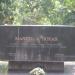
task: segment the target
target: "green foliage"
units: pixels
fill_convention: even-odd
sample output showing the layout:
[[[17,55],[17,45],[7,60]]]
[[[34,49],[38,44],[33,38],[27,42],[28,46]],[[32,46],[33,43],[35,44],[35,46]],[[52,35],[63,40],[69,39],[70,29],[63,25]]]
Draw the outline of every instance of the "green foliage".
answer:
[[[16,25],[25,24],[49,24],[53,25],[60,24],[60,25],[63,24],[73,25],[72,24],[74,25],[75,24],[74,19],[75,21],[74,15],[75,17],[74,11],[75,13],[75,0],[0,0],[0,24],[18,24]]]
[[[0,61],[0,75],[2,72],[3,75],[7,75],[8,69],[8,64],[2,62],[2,64]]]
[[[15,0],[1,0],[0,3],[0,24],[16,24],[20,23],[21,19],[20,21],[20,15],[19,11],[21,3],[19,2],[21,1]]]
[[[69,25],[67,24],[71,25],[75,25],[75,11],[72,11],[66,15],[64,19],[64,24]]]

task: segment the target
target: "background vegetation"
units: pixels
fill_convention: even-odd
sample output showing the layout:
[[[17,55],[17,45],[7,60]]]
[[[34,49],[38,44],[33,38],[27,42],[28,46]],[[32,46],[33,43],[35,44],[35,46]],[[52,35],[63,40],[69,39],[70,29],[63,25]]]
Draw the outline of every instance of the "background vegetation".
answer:
[[[0,61],[0,75],[7,75],[8,71],[8,62],[4,61]]]
[[[75,0],[0,0],[0,25],[11,24],[13,25],[14,24],[18,25],[23,24],[29,24],[27,25],[34,24],[40,24],[45,25],[43,24],[57,25],[55,24],[61,25],[65,24],[66,25],[75,25]]]

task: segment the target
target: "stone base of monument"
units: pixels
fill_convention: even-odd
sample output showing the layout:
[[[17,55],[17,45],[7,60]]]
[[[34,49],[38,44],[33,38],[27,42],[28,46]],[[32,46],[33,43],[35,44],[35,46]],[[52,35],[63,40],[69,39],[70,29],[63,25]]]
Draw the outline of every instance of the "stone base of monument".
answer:
[[[44,62],[43,61],[41,62],[33,61],[35,62],[31,61],[9,61],[9,70],[7,71],[12,72],[28,72],[37,67],[39,67],[43,68],[45,72],[64,72],[64,62],[60,61],[62,62],[59,61],[55,61],[47,62],[48,61]]]

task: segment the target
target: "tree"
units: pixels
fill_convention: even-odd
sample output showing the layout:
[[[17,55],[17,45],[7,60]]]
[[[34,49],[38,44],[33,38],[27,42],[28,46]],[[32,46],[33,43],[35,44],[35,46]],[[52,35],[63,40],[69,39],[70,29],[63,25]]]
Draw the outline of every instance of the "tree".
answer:
[[[20,20],[21,16],[19,12],[20,6],[21,6],[21,2],[17,0],[0,0],[0,24],[17,24],[22,22],[20,22],[21,18]]]
[[[18,24],[16,25],[23,24],[49,24],[53,25],[60,24],[60,25],[63,24],[71,24],[69,25],[73,24],[73,25],[75,24],[74,21],[75,3],[74,5],[75,1],[73,0],[1,0],[0,3],[0,12],[1,10],[0,15],[1,19],[0,20],[0,24]]]

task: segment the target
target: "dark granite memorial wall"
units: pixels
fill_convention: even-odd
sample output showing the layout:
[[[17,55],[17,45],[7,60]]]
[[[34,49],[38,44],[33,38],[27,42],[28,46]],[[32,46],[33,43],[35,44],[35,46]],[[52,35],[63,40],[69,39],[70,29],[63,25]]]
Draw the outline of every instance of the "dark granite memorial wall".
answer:
[[[8,26],[10,27],[2,26],[4,27],[0,27],[0,59],[5,60],[15,60],[30,61],[38,61],[36,60],[41,61],[59,61],[70,60],[68,61],[73,60],[75,60],[75,34],[74,36],[75,32],[75,27],[45,27],[47,26],[39,27],[34,27],[36,26],[30,27],[32,26],[28,27],[30,26],[26,27],[28,26],[14,27],[14,26],[12,27]]]
[[[47,71],[58,71],[60,72],[64,70],[64,61],[75,61],[75,27],[60,27],[52,26],[54,27],[50,26],[4,26],[0,27],[0,60],[8,60],[9,62],[9,71],[24,71],[28,70],[28,71],[36,67],[40,67],[40,66],[46,70]]]

